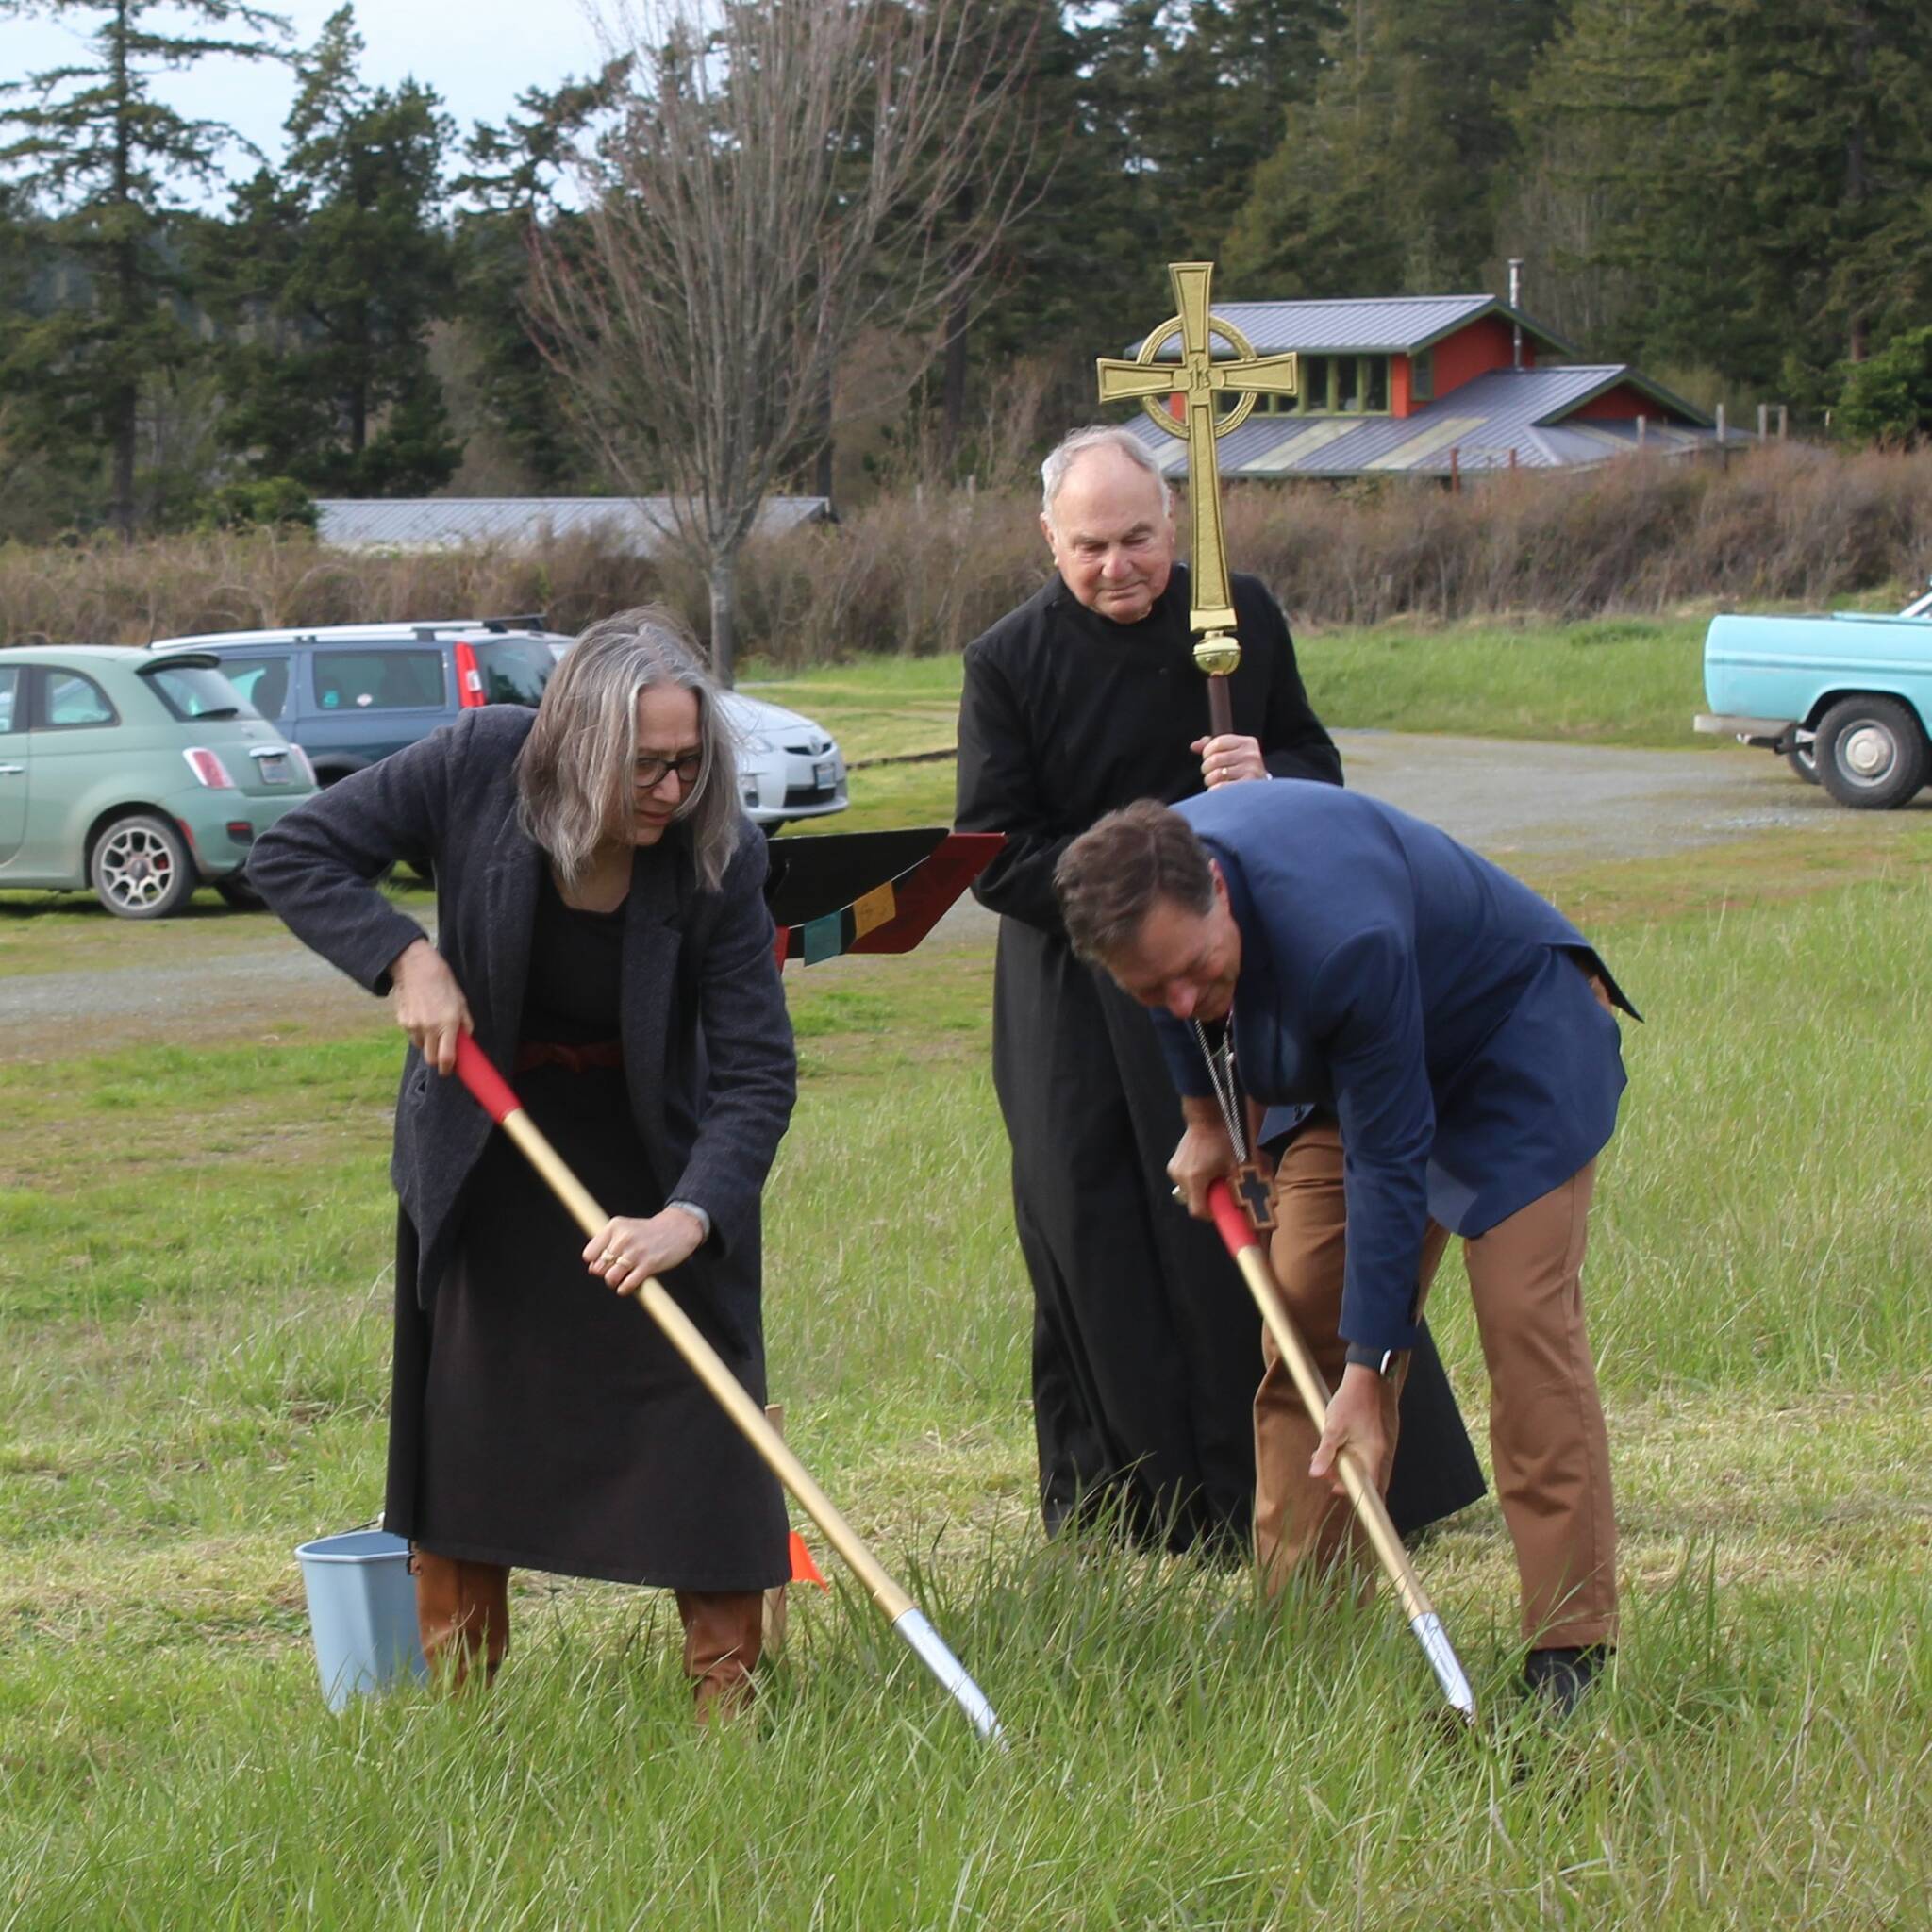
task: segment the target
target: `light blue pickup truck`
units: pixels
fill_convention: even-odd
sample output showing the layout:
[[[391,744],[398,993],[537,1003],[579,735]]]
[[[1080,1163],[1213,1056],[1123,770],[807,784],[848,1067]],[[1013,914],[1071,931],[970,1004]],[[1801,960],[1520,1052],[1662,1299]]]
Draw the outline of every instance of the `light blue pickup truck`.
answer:
[[[1705,691],[1710,710],[1694,719],[1697,731],[1727,735],[1783,755],[1801,777],[1822,785],[1836,801],[1857,808],[1884,809],[1905,806],[1932,777],[1932,744],[1926,726],[1932,716],[1932,591],[1896,615],[1848,612],[1790,617],[1724,614],[1711,620],[1705,644]]]

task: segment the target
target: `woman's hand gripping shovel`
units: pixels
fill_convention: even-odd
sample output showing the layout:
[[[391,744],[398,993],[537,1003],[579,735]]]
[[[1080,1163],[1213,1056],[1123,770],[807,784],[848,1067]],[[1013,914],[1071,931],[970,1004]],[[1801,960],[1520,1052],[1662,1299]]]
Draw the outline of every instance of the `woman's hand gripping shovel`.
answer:
[[[1476,1723],[1473,1692],[1457,1657],[1391,1524],[1376,1484],[1346,1450],[1338,1460],[1342,1483],[1371,1544],[1394,1587],[1404,1611],[1448,1703],[1466,1725]],[[1318,1429],[1324,1424],[1329,1392],[1288,1310],[1256,1230],[1225,1178],[1216,1180],[1208,1188],[1208,1200],[1216,1226],[1241,1273],[1277,1350],[1288,1366],[1303,1403]]]
[[[988,1700],[908,1595],[893,1581],[658,1279],[647,1277],[636,1297],[784,1486],[798,1501],[868,1592],[892,1627],[964,1712],[981,1737],[1005,1746],[1004,1733]],[[469,1034],[458,1037],[456,1071],[468,1090],[502,1127],[589,1237],[596,1236],[608,1223],[607,1215],[525,1113],[516,1096]]]

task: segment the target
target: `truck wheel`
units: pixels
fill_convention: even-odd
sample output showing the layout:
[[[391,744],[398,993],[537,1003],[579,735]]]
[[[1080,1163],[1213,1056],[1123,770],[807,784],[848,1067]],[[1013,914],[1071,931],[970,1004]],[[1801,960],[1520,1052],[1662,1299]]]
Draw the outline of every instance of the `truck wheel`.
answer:
[[[1784,754],[1787,764],[1797,776],[1808,784],[1817,785],[1820,781],[1816,753],[1815,736]]]
[[[1839,701],[1821,719],[1813,748],[1822,784],[1835,801],[1856,808],[1887,809],[1903,806],[1923,788],[1932,771],[1932,749],[1913,710],[1896,699],[1878,696],[1857,696]]]
[[[91,880],[99,900],[112,914],[130,919],[158,919],[183,909],[199,881],[187,846],[176,828],[162,818],[149,814],[131,814],[108,824],[94,846],[90,864]]]

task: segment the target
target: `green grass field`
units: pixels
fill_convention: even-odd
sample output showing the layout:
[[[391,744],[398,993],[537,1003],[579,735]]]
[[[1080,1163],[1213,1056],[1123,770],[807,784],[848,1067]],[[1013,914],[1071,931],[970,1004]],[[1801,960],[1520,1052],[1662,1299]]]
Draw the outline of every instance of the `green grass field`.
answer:
[[[1567,625],[1487,623],[1426,627],[1406,625],[1315,632],[1298,640],[1296,655],[1323,722],[1337,729],[1376,729],[1688,750],[1729,742],[1693,733],[1690,719],[1703,708],[1702,646],[1706,618],[1604,619]],[[954,744],[962,664],[957,657],[870,658],[783,677],[748,663],[741,681],[747,691],[808,713],[839,739],[849,758],[871,760],[851,778],[852,809],[838,822],[848,829],[951,820],[954,775],[951,758],[899,763],[908,755],[949,751]]]
[[[455,1707],[411,1692],[330,1718],[316,1694],[291,1544],[368,1519],[380,1497],[388,1301],[387,1115],[398,1049],[378,1009],[323,1041],[290,1024],[212,1050],[156,1044],[0,1069],[8,1135],[0,1163],[0,1925],[1188,1926],[1906,1925],[1920,1923],[1932,1836],[1928,1304],[1932,839],[1897,820],[1849,885],[1782,869],[1773,841],[1689,861],[1606,868],[1545,883],[1582,908],[1652,1023],[1630,1033],[1631,1095],[1601,1187],[1589,1283],[1624,1516],[1629,1628],[1615,1677],[1574,1727],[1552,1736],[1515,1717],[1512,1566],[1494,1507],[1481,1507],[1425,1546],[1424,1570],[1493,1717],[1481,1743],[1440,1735],[1430,1681],[1387,1606],[1357,1616],[1296,1600],[1271,1615],[1238,1574],[1040,1546],[1031,1521],[1025,1295],[1007,1220],[1004,1146],[987,1076],[988,950],[970,945],[793,974],[804,1095],[769,1198],[771,1354],[792,1442],[924,1600],[1003,1711],[1015,1749],[992,1757],[851,1596],[804,1597],[754,1730],[703,1740],[689,1732],[669,1606],[645,1592],[523,1576],[513,1665],[492,1696]],[[1473,1326],[1453,1266],[1434,1303],[1458,1388],[1481,1390]]]
[[[1692,733],[1691,718],[1703,706],[1702,648],[1707,618],[1602,619],[1565,625],[1474,623],[1444,626],[1400,625],[1313,631],[1297,640],[1297,658],[1323,721],[1337,728],[1372,728],[1683,749],[1718,742]],[[753,660],[740,679],[748,691],[808,709],[859,757],[875,758],[952,746],[961,675],[959,658],[873,658],[781,677]]]
[[[0,1076],[0,1928],[211,1926],[1334,1928],[1921,1925],[1932,1866],[1932,1205],[1923,1151],[1932,1131],[1932,830],[1907,814],[1536,877],[1602,944],[1650,1021],[1626,1034],[1632,1090],[1599,1186],[1588,1288],[1619,1484],[1628,1626],[1615,1674],[1568,1730],[1545,1731],[1516,1713],[1513,1565],[1492,1504],[1430,1539],[1419,1559],[1491,1718],[1480,1740],[1442,1734],[1428,1674],[1386,1601],[1357,1613],[1297,1598],[1269,1611],[1241,1574],[1040,1544],[1032,1515],[1027,1292],[1009,1229],[1006,1149],[988,1077],[991,948],[981,941],[789,974],[804,1079],[768,1202],[767,1329],[790,1439],[995,1699],[1014,1749],[991,1755],[850,1591],[793,1593],[793,1635],[748,1729],[702,1739],[690,1727],[670,1604],[648,1592],[521,1575],[511,1666],[492,1694],[456,1705],[410,1691],[329,1717],[317,1692],[292,1544],[371,1518],[381,1498],[392,1208],[384,1175],[398,1044],[381,1010],[241,997],[225,1037],[160,1023],[105,1050],[83,1024]],[[268,918],[208,915],[153,928],[0,901],[0,974],[25,980],[224,958],[275,942]],[[947,745],[958,666],[894,659],[786,686],[863,757]],[[1577,713],[1576,736],[1662,730],[1682,698],[1667,637],[1598,641],[1646,664],[1647,723]],[[1454,1257],[1431,1304],[1453,1378],[1479,1413],[1480,1356]],[[1524,642],[1522,716],[1558,737],[1564,640]],[[947,815],[951,767],[908,764],[874,822]],[[1406,678],[1407,643],[1346,639],[1321,689],[1376,691],[1378,652]],[[1474,632],[1451,643],[1471,681],[1507,642]]]

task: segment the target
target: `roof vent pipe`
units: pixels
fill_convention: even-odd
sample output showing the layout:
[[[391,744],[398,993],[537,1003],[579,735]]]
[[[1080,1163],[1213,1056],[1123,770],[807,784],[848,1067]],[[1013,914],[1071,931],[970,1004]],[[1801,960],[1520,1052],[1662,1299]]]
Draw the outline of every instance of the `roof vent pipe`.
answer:
[[[1511,257],[1508,260],[1508,300],[1512,312],[1512,368],[1519,370],[1523,367],[1523,333],[1520,317],[1522,276],[1524,258]]]

